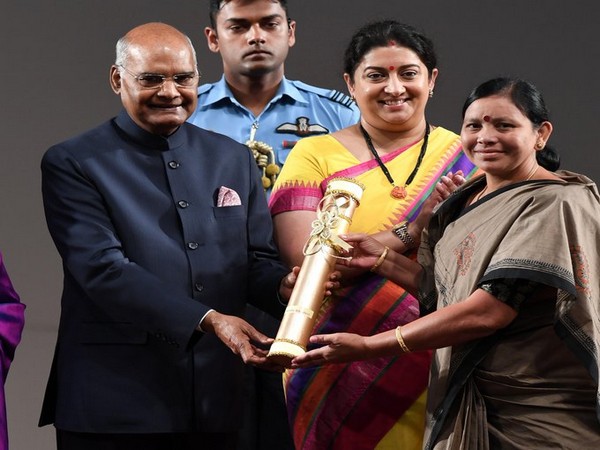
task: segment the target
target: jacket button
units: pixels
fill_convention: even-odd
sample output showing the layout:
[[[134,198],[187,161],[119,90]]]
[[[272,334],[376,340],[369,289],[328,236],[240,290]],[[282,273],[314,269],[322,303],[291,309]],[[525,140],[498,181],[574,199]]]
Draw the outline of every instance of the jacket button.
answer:
[[[187,245],[189,249],[194,250],[196,250],[198,248],[199,244],[196,242],[189,242]]]
[[[187,208],[189,205],[190,204],[186,201],[183,200],[179,201],[178,202],[178,206],[183,209]]]
[[[168,164],[168,166],[172,169],[176,169],[181,165],[176,161],[170,161]]]

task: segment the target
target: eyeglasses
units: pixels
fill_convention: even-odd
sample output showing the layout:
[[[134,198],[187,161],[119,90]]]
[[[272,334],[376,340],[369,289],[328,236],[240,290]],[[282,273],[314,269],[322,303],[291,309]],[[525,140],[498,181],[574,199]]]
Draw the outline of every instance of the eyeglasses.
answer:
[[[162,87],[167,79],[172,79],[177,86],[186,88],[193,86],[197,77],[201,77],[199,73],[195,72],[176,74],[170,77],[160,74],[145,73],[137,74],[131,71],[122,65],[118,65],[118,67],[122,68],[134,78],[143,89],[156,89]]]

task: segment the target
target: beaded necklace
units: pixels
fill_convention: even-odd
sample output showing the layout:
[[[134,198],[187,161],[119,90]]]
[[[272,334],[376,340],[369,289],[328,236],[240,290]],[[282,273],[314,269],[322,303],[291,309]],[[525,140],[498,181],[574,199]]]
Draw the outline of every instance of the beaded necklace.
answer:
[[[370,136],[361,123],[358,124],[365,140],[367,146],[392,187],[390,194],[394,199],[401,199],[405,198],[407,194],[406,187],[412,182],[418,171],[427,149],[430,130],[430,125],[426,121],[426,128],[422,146],[414,169],[408,177],[403,186],[396,186],[396,185],[388,169],[381,159],[374,146]]]

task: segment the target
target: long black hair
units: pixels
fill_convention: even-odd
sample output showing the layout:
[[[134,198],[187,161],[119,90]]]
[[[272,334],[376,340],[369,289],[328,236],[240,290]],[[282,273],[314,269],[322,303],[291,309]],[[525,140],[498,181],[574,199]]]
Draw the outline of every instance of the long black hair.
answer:
[[[504,77],[500,77],[492,79],[481,84],[470,93],[463,106],[462,113],[463,118],[468,107],[476,100],[496,95],[504,95],[511,99],[514,105],[533,123],[534,127],[539,127],[544,122],[549,121],[549,113],[542,95],[535,85],[528,81],[516,78]],[[543,150],[536,152],[536,158],[538,163],[547,170],[554,171],[558,169],[560,165],[560,157],[557,151],[553,148],[546,145]]]

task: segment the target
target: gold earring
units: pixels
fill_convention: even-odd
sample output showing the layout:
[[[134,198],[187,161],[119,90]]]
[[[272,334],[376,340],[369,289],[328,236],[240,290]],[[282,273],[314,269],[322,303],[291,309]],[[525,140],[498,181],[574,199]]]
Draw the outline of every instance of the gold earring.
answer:
[[[433,89],[430,89],[429,92],[429,98],[432,98],[434,94],[434,93]]]
[[[541,141],[537,143],[535,147],[537,149],[535,150],[540,150],[544,148],[544,143]]]

